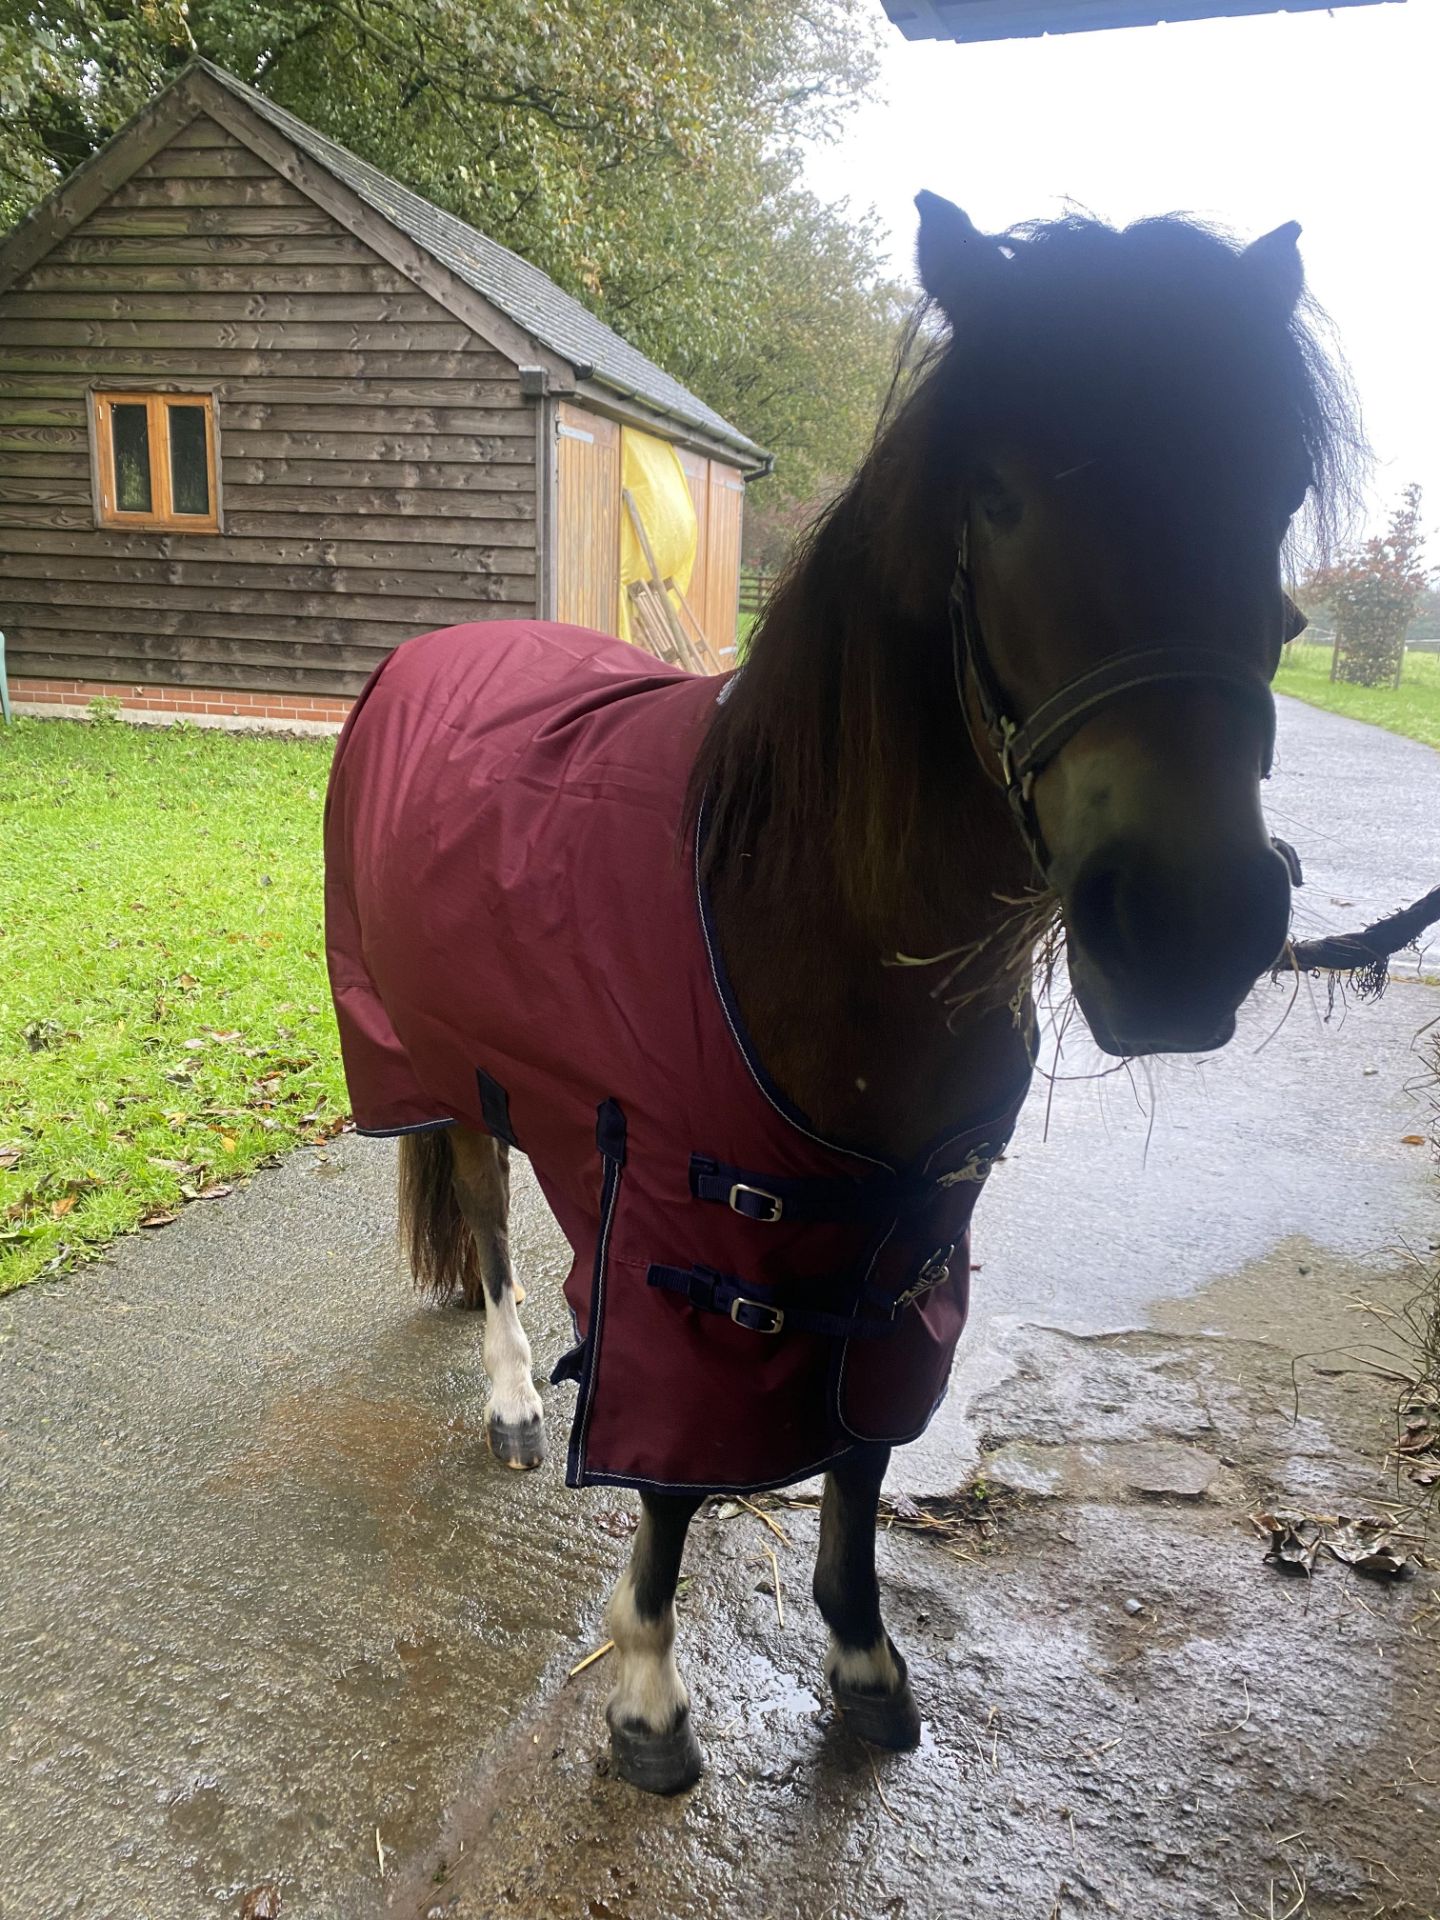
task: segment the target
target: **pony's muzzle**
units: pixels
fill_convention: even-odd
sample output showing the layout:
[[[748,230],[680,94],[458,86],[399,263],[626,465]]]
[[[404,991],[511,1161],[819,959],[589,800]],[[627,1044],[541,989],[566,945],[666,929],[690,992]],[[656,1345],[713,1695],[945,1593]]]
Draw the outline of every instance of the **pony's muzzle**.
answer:
[[[1205,1051],[1225,1043],[1233,1034],[1235,1009],[1283,950],[1290,918],[1290,873],[1283,856],[1265,844],[1240,854],[1217,849],[1208,861],[1177,862],[1161,849],[1132,838],[1108,842],[1085,860],[1062,897],[1071,950],[1071,976],[1080,1004],[1102,1049],[1115,1054]]]

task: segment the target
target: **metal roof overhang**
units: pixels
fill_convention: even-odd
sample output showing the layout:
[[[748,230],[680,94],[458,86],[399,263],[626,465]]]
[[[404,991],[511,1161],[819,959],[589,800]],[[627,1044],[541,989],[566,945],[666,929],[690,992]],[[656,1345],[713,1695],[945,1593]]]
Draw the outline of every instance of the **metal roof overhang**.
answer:
[[[1247,15],[1331,10],[1355,5],[1403,4],[1405,0],[882,0],[888,16],[908,39],[999,40]]]

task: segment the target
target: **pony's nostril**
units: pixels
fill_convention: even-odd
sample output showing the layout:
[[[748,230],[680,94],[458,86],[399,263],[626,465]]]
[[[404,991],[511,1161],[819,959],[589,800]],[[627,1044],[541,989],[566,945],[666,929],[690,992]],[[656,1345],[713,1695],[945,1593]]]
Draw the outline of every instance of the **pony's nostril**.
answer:
[[[1119,906],[1125,888],[1119,863],[1102,855],[1091,859],[1082,869],[1072,889],[1066,910],[1069,934],[1097,965],[1108,972],[1116,970],[1122,962],[1127,943],[1122,933]]]
[[[1218,851],[1206,864],[1180,864],[1147,847],[1128,842],[1103,848],[1084,865],[1071,890],[1066,912],[1070,933],[1089,961],[1120,987],[1143,991],[1150,997],[1188,996],[1232,1004],[1282,952],[1289,921],[1290,883],[1285,861],[1268,847],[1241,858]]]

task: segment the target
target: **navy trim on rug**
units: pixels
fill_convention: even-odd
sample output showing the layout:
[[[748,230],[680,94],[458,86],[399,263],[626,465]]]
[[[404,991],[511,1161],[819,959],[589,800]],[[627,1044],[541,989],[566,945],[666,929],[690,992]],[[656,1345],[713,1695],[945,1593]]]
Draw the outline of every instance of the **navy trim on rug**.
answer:
[[[577,1399],[567,1454],[566,1485],[573,1487],[585,1484],[585,1448],[594,1396],[604,1315],[610,1234],[625,1162],[627,1129],[623,1109],[611,1098],[597,1107],[596,1145],[604,1167],[601,1195],[600,1228],[597,1236],[586,1337],[577,1357],[565,1356],[567,1364],[573,1364],[577,1388]]]

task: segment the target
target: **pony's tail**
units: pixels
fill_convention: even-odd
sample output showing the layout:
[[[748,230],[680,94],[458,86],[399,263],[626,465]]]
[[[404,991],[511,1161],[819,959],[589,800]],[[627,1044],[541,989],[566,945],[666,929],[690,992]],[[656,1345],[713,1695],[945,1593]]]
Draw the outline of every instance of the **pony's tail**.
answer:
[[[486,1300],[477,1246],[456,1197],[453,1175],[454,1157],[447,1127],[402,1136],[400,1143],[398,1202],[400,1235],[418,1289],[440,1305],[460,1294],[467,1307],[483,1307]]]

